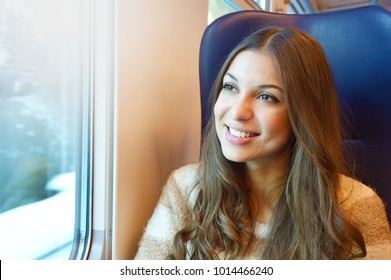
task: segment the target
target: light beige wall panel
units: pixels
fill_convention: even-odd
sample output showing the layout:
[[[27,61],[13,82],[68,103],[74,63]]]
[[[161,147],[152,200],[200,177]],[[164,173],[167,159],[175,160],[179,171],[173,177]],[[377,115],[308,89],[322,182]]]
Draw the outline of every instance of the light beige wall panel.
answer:
[[[129,0],[118,0],[118,53],[117,57],[118,71],[117,95],[115,180],[114,195],[113,259],[127,259],[132,258],[137,249],[137,244],[147,220],[152,213],[162,187],[171,171],[185,164],[198,161],[200,138],[200,106],[198,64],[199,48],[202,35],[207,23],[207,0],[170,0],[166,1],[148,0],[141,1]]]

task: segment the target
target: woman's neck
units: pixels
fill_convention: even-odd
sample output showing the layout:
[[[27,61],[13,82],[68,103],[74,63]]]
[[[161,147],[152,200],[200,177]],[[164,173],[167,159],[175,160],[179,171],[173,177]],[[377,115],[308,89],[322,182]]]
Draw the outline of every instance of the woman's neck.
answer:
[[[270,220],[274,206],[280,196],[281,192],[285,189],[284,187],[286,183],[289,169],[289,165],[287,161],[278,163],[274,162],[271,164],[261,164],[252,162],[246,164],[251,194],[251,200],[253,205],[253,209],[257,215],[257,222],[262,223],[266,223]]]

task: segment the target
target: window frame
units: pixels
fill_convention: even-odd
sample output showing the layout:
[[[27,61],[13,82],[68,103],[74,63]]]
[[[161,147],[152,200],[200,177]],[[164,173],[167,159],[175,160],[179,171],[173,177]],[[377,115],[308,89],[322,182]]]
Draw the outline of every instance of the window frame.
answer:
[[[90,81],[84,84],[83,93],[83,100],[79,110],[82,120],[79,129],[80,136],[78,168],[80,175],[76,177],[76,208],[74,241],[70,258],[75,260],[96,259],[111,259],[112,235],[112,208],[113,187],[114,125],[115,75],[115,31],[116,1],[104,0],[85,0],[86,16],[84,20],[84,46],[82,51],[84,55],[83,81]]]

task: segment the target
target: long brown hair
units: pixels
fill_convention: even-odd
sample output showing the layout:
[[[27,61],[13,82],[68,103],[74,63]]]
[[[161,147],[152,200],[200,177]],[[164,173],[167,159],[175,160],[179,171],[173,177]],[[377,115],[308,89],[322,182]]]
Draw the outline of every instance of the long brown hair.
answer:
[[[312,37],[297,29],[268,27],[251,34],[234,49],[226,60],[217,77],[213,91],[213,105],[221,92],[223,77],[236,55],[245,49],[261,50],[270,54],[281,76],[288,113],[295,138],[290,161],[290,169],[283,183],[274,188],[279,195],[275,204],[267,235],[259,244],[258,253],[262,259],[347,259],[364,256],[366,252],[362,234],[346,220],[338,205],[338,196],[341,174],[346,172],[341,148],[342,132],[338,101],[334,86],[333,76],[322,48]],[[198,171],[199,179],[195,187],[199,193],[194,205],[191,219],[185,227],[176,234],[174,243],[175,251],[170,258],[181,259],[229,259],[240,258],[248,253],[255,241],[255,214],[250,206],[250,198],[245,165],[227,160],[222,153],[215,128],[213,115],[209,122],[202,147],[200,164]]]

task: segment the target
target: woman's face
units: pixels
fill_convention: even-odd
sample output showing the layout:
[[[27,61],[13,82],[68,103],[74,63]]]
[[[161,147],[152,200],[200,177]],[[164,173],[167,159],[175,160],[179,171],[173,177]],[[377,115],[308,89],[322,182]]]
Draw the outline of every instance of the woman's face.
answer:
[[[262,164],[275,164],[279,161],[286,161],[289,156],[293,136],[283,92],[283,86],[270,55],[261,51],[246,50],[241,52],[235,57],[224,76],[222,89],[214,107],[215,121],[216,128],[224,156],[230,161]]]

